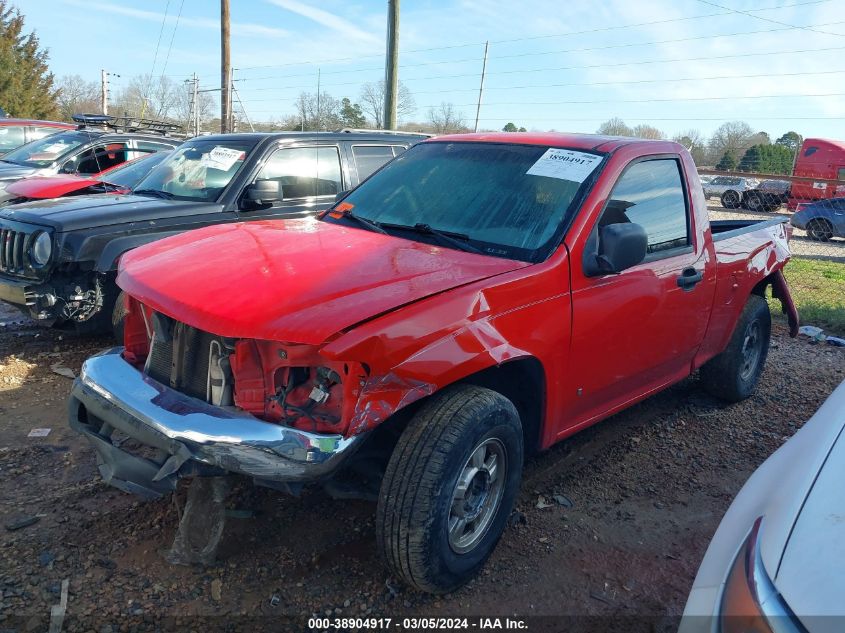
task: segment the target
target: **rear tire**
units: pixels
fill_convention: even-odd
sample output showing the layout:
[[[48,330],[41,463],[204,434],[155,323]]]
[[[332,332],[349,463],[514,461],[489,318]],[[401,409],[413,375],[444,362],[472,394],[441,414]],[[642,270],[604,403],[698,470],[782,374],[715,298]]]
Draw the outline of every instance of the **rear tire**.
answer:
[[[745,203],[748,209],[755,212],[763,211],[767,210],[764,199],[760,194],[755,193],[751,193],[746,195]]]
[[[721,195],[721,203],[724,208],[731,209],[735,209],[741,207],[741,196],[735,191],[730,190]]]
[[[771,329],[771,316],[766,299],[753,293],[749,298],[739,318],[726,350],[703,365],[700,372],[701,382],[706,391],[716,397],[729,402],[738,402],[749,397],[755,390],[763,370],[768,353]]]
[[[821,219],[811,219],[807,225],[807,234],[809,238],[815,241],[827,242],[831,240],[833,236],[833,227],[827,220]]]
[[[377,512],[376,531],[378,546],[390,570],[407,584],[425,592],[446,593],[466,583],[477,573],[492,552],[504,529],[519,489],[523,459],[523,435],[518,413],[509,399],[489,389],[461,384],[434,395],[416,414],[400,438],[389,462],[381,488]]]

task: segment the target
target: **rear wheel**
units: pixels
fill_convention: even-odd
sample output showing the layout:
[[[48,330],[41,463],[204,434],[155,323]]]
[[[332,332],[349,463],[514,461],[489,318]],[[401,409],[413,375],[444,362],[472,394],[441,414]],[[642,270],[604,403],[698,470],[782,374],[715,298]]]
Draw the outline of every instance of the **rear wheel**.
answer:
[[[808,237],[813,240],[826,242],[833,238],[833,228],[830,222],[826,220],[817,218],[809,221],[807,224],[807,231]]]
[[[519,488],[523,458],[523,438],[521,425],[514,405],[504,396],[485,388],[463,384],[432,397],[413,418],[395,448],[386,471],[379,498],[376,527],[379,549],[392,572],[410,585],[423,591],[441,593],[452,591],[472,578],[491,554],[503,531]]]
[[[731,402],[737,402],[747,398],[752,394],[759,382],[768,353],[771,327],[771,316],[766,299],[758,295],[751,295],[742,312],[726,349],[703,366],[700,373],[703,386],[713,396]]]
[[[754,211],[763,211],[767,210],[764,199],[760,194],[754,193],[750,193],[746,195],[746,205],[749,210]]]
[[[729,190],[724,193],[721,197],[721,202],[723,207],[730,209],[735,209],[740,207],[741,203],[741,198],[739,194],[735,191]]]

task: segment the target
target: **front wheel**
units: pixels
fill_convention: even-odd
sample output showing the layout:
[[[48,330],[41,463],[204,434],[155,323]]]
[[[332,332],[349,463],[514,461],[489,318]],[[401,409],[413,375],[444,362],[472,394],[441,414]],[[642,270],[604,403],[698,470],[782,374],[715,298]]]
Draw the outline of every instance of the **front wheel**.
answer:
[[[828,242],[833,236],[833,230],[832,226],[828,221],[821,219],[814,219],[807,223],[807,233],[810,238],[815,241]]]
[[[768,305],[764,297],[752,294],[749,298],[739,318],[732,336],[725,350],[701,367],[701,380],[704,387],[711,395],[729,402],[737,402],[748,398],[756,388],[763,370],[768,353],[771,328],[771,317]]]
[[[502,533],[519,489],[523,459],[523,436],[519,417],[512,402],[500,394],[482,387],[463,385],[448,389],[432,397],[413,418],[397,444],[386,470],[378,504],[376,528],[379,548],[390,570],[412,587],[432,593],[448,593],[464,584],[476,574],[492,552]]]
[[[732,191],[726,191],[721,197],[721,203],[724,208],[731,209],[735,209],[740,207],[741,203],[741,199],[739,193]]]

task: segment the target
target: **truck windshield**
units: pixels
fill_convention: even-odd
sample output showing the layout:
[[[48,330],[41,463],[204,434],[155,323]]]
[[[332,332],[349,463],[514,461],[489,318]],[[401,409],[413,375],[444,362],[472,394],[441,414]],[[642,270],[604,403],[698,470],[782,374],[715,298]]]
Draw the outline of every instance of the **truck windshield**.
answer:
[[[324,221],[345,223],[366,228],[358,219],[368,220],[391,234],[455,249],[457,244],[444,238],[443,234],[462,241],[472,250],[485,254],[528,261],[541,261],[559,242],[563,221],[579,199],[602,159],[601,155],[575,150],[536,145],[503,144],[483,142],[426,142],[413,147],[385,166],[346,197],[337,212],[323,215]]]
[[[50,166],[81,145],[91,140],[94,136],[84,131],[69,131],[49,136],[26,144],[2,156],[3,161],[30,167],[42,168]]]
[[[142,180],[136,185],[135,194],[208,202],[216,200],[240,170],[257,141],[243,140],[200,140],[190,142],[180,146]]]

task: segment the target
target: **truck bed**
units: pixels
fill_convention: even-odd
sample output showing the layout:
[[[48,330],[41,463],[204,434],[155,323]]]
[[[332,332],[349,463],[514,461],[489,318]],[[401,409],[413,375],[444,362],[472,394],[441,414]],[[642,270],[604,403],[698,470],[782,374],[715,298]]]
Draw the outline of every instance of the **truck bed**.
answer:
[[[754,220],[711,220],[710,224],[714,243],[716,242],[741,235],[776,226],[782,224],[786,225],[789,219],[784,217],[760,221]]]

